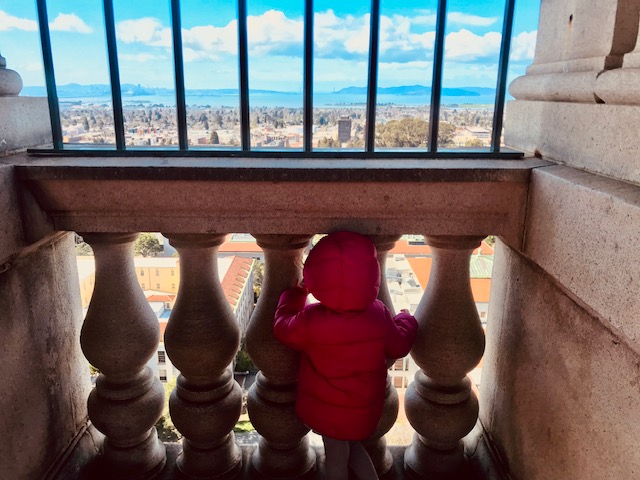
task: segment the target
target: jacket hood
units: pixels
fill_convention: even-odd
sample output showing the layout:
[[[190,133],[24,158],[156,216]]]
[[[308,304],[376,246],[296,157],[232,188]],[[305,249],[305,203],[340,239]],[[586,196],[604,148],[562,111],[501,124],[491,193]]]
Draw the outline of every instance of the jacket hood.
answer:
[[[368,307],[377,297],[380,285],[380,272],[375,245],[369,238],[352,232],[337,232],[328,235],[319,241],[311,251],[306,261],[303,272],[304,284],[317,300],[328,308],[335,311],[345,311],[362,310]]]

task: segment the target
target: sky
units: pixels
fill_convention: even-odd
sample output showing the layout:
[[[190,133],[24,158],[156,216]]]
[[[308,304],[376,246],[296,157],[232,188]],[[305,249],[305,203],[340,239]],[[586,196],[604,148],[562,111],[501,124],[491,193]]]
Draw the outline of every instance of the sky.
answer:
[[[303,78],[303,0],[247,0],[248,10],[250,88],[301,92]],[[349,86],[367,86],[370,0],[315,0],[314,5],[314,91],[328,92]],[[217,0],[181,0],[181,7],[186,89],[238,88],[237,33],[237,2]],[[448,0],[443,87],[481,86],[495,88],[505,0]],[[173,88],[174,78],[169,0],[113,0],[114,6],[121,82],[153,87]],[[415,85],[430,85],[437,0],[381,0],[379,86]],[[47,4],[57,84],[109,84],[102,4],[101,0],[48,0]],[[34,0],[0,0],[0,53],[7,59],[7,67],[19,71],[26,86],[45,85]],[[509,78],[522,75],[533,58],[540,0],[517,0]]]

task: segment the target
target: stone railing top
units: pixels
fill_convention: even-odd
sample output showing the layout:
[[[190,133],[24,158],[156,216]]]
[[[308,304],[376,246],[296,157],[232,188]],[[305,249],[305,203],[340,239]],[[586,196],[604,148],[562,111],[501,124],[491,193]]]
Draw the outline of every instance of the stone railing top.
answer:
[[[511,160],[324,160],[149,158],[52,158],[23,156],[14,156],[19,182],[31,192],[41,207],[51,218],[55,229],[94,232],[162,231],[168,233],[213,233],[246,232],[254,234],[305,234],[347,229],[373,235],[393,235],[407,233],[438,235],[500,235],[508,243],[517,248],[521,247],[528,189],[531,170],[549,163],[538,159]]]
[[[536,158],[518,160],[450,159],[446,160],[392,159],[387,160],[335,159],[219,158],[212,159],[183,157],[162,158],[154,157],[69,157],[20,155],[13,157],[13,164],[19,169],[21,178],[25,180],[147,180],[204,181],[271,181],[294,182],[501,182],[528,182],[531,169],[548,165],[546,161]]]

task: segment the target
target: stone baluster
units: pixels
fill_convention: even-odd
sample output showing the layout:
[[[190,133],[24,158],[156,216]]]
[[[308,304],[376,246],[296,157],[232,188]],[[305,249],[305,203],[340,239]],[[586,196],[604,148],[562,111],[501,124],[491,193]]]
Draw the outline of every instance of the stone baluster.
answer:
[[[176,235],[167,235],[180,256],[180,283],[176,304],[171,314],[165,335],[166,351],[173,364],[180,370],[176,388],[172,393],[169,404],[172,420],[177,429],[183,434],[183,450],[176,463],[184,477],[198,479],[232,479],[241,470],[241,452],[235,441],[233,428],[241,413],[242,393],[240,386],[234,381],[230,366],[238,349],[240,337],[239,327],[222,289],[218,275],[216,251],[225,239],[225,235],[190,234]]]
[[[165,448],[158,439],[154,425],[161,416],[164,403],[164,388],[146,364],[156,352],[159,341],[159,324],[137,281],[133,259],[133,244],[138,234],[108,234],[92,233],[82,235],[85,241],[93,248],[96,266],[94,291],[81,332],[81,347],[88,361],[101,372],[88,400],[88,414],[94,426],[106,436],[100,468],[107,478],[128,479],[150,478],[163,468],[165,461]]]
[[[260,298],[251,318],[247,332],[246,345],[253,362],[261,370],[249,392],[248,409],[252,423],[262,437],[252,459],[252,469],[259,478],[269,479],[300,478],[315,469],[315,452],[310,448],[306,435],[309,430],[295,415],[295,402],[299,359],[298,354],[279,343],[273,335],[274,317],[280,295],[283,290],[294,285],[301,277],[303,251],[311,237],[307,235],[255,235],[258,243],[264,250],[265,262],[264,280]]]
[[[478,400],[471,388],[471,381],[466,375],[479,363],[484,350],[484,334],[473,299],[470,284],[470,254],[481,243],[481,237],[427,237],[426,240],[433,250],[433,261],[429,283],[416,313],[419,324],[418,336],[411,353],[420,368],[408,389],[405,398],[405,408],[409,421],[416,432],[412,443],[405,453],[405,469],[411,478],[438,478],[459,472],[464,463],[462,439],[476,424],[478,412]]]
[[[388,374],[385,396],[385,404],[382,416],[375,433],[371,438],[363,443],[368,452],[373,462],[379,477],[381,477],[389,472],[393,465],[393,458],[387,447],[385,435],[393,426],[398,416],[399,404],[398,395],[396,390],[391,381],[391,377]],[[375,244],[378,252],[378,261],[380,265],[381,279],[380,288],[378,297],[391,311],[395,316],[395,310],[389,292],[386,276],[386,264],[388,253],[395,246],[395,242],[401,237],[397,236],[373,236],[371,237]],[[394,359],[389,359],[388,366],[392,365]]]

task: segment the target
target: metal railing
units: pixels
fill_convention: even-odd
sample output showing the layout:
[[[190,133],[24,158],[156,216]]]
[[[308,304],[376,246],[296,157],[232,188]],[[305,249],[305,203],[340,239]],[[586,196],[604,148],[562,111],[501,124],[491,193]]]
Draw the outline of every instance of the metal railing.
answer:
[[[380,10],[380,0],[371,0],[365,140],[364,150],[343,149],[339,150],[314,149],[312,143],[313,115],[313,54],[314,10],[313,0],[305,0],[304,12],[303,103],[303,149],[252,149],[250,127],[249,64],[247,18],[247,0],[237,0],[238,26],[239,95],[241,147],[189,148],[180,8],[180,0],[170,0],[172,43],[175,77],[176,109],[179,148],[127,148],[125,141],[125,130],[117,48],[113,0],[103,0],[104,15],[115,134],[115,148],[94,147],[64,148],[49,28],[46,0],[36,0],[45,76],[51,121],[53,149],[32,149],[29,153],[93,156],[173,156],[226,157],[315,158],[518,158],[523,153],[500,146],[505,100],[507,74],[515,4],[515,0],[505,0],[505,5],[490,146],[479,150],[459,149],[442,149],[438,144],[441,102],[447,5],[447,0],[438,0],[432,79],[428,150],[408,149],[377,149],[375,145],[375,125],[377,99]]]

